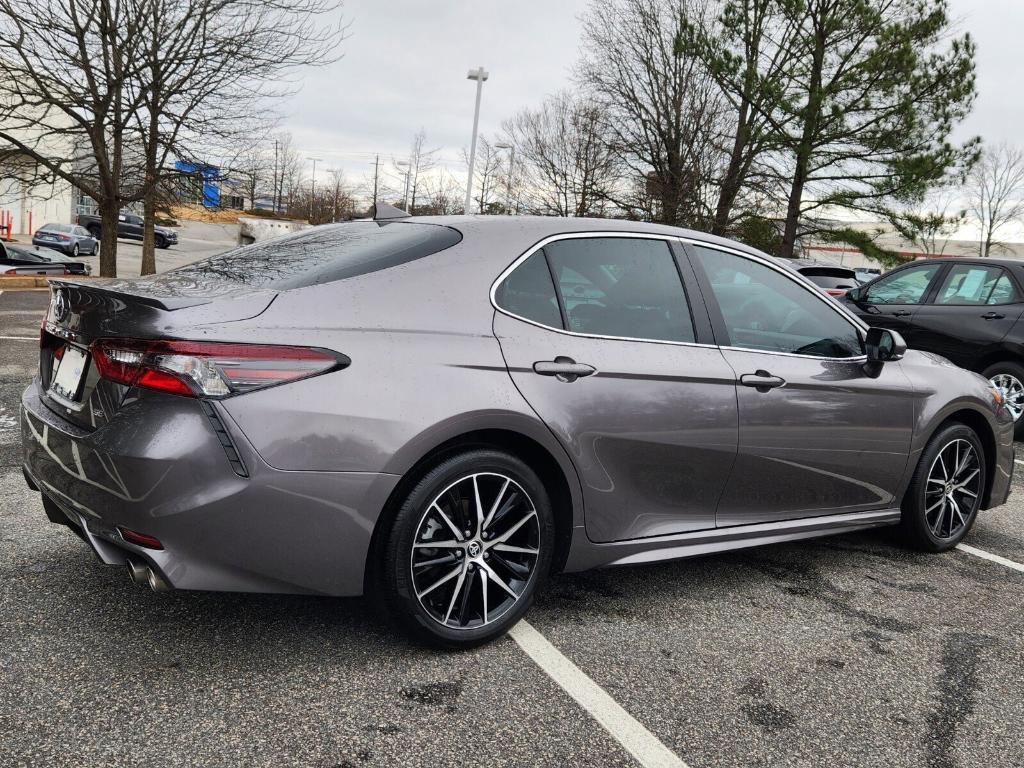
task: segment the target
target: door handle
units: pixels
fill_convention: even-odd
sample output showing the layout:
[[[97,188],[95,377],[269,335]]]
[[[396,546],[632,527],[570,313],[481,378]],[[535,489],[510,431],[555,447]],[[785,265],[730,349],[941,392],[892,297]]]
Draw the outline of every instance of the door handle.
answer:
[[[588,376],[595,373],[596,369],[592,365],[577,363],[570,357],[558,356],[552,361],[538,361],[533,364],[533,371],[540,375],[557,377],[560,381],[573,382],[578,378]]]
[[[903,317],[910,316],[912,313],[906,310],[899,310],[892,312],[893,316],[898,317]]]
[[[1006,315],[992,311],[990,311],[980,316],[981,318],[986,320],[1003,319]]]
[[[760,392],[766,392],[774,388],[781,387],[786,383],[783,378],[775,376],[764,370],[758,370],[752,374],[744,374],[740,376],[740,383],[745,386],[753,387]]]

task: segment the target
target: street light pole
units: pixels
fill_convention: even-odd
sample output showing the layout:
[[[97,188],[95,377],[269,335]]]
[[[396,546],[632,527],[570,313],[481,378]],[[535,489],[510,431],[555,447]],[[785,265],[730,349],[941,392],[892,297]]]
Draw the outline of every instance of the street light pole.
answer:
[[[476,80],[476,95],[474,116],[466,191],[464,213],[468,215],[470,211],[474,170],[475,157],[482,89],[482,83],[488,79],[489,73],[481,66],[468,72],[467,79]]]
[[[404,192],[402,209],[410,213],[412,212],[408,210],[408,202],[410,181],[411,165],[409,161],[400,160],[395,163],[398,167],[403,167],[406,169],[405,174],[405,190]]]
[[[495,144],[496,148],[509,150],[509,162],[506,195],[506,214],[511,216],[512,210],[512,189],[514,168],[515,146],[508,143]]]
[[[316,169],[316,163],[321,160],[318,158],[310,158],[313,164],[311,182],[311,194],[309,215],[312,220],[316,200],[315,195]]]

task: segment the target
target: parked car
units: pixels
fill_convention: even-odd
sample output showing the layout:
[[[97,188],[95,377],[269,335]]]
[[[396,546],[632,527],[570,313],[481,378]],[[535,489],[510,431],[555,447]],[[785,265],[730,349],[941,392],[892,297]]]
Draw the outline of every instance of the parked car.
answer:
[[[913,262],[890,272],[845,296],[846,305],[864,321],[874,326],[891,328],[901,333],[911,348],[939,354],[961,367],[980,373],[1002,392],[1017,425],[1017,438],[1024,438],[1024,324],[1024,262],[1012,259],[955,257]]]
[[[45,225],[35,232],[32,241],[33,245],[53,249],[73,258],[77,258],[81,255],[95,255],[98,251],[98,241],[84,228],[78,225],[49,223]]]
[[[832,263],[806,259],[785,259],[790,265],[829,295],[836,297],[841,296],[851,289],[859,286],[861,282],[857,279],[855,270]]]
[[[28,247],[9,243],[0,243],[0,275],[11,276],[41,275],[50,276],[73,275],[87,275],[91,273],[91,266],[82,262],[73,260],[54,251]]]
[[[128,212],[119,213],[118,234],[119,238],[142,240],[144,222],[142,217]],[[178,236],[176,230],[166,227],[154,226],[154,238],[156,248],[165,249],[178,242]],[[101,239],[102,229],[102,220],[100,216],[81,214],[76,219],[77,223],[83,227],[97,240]]]
[[[515,217],[409,217],[385,208],[375,220],[316,227],[139,280],[55,281],[41,339],[39,372],[22,397],[24,475],[52,521],[74,527],[106,563],[127,566],[131,579],[158,588],[375,596],[420,637],[449,646],[475,645],[502,634],[523,615],[550,572],[657,561],[900,523],[910,544],[935,553],[957,545],[982,510],[1005,502],[1013,470],[1012,418],[987,380],[935,356],[906,349],[898,331],[868,325],[770,257],[731,241],[673,227],[624,221]]]

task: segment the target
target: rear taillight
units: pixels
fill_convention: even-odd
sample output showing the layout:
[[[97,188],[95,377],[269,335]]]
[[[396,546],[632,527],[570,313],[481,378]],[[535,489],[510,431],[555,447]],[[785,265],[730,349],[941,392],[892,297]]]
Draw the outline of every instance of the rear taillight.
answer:
[[[844,289],[829,289],[825,288],[827,289],[823,289],[829,296],[837,297],[845,295],[848,292]]]
[[[68,241],[72,240],[70,235],[60,234],[59,236],[58,234],[58,239],[62,241]]]
[[[139,386],[175,394],[196,397],[225,397],[297,380],[346,367],[350,361],[346,356],[325,349],[288,346],[162,340],[154,341],[107,338],[94,342],[91,351],[98,374],[104,379],[131,386]]]
[[[17,273],[17,269],[15,268],[14,268],[6,270],[3,274],[6,276],[10,276],[18,274]]]

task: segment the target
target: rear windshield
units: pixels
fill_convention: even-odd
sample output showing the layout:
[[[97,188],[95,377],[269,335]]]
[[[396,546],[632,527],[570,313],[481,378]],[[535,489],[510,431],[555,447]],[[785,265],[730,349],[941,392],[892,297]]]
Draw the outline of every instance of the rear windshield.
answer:
[[[458,231],[446,226],[408,222],[385,222],[360,221],[314,227],[286,236],[245,246],[136,282],[136,289],[146,288],[158,293],[181,296],[211,296],[237,294],[240,287],[249,290],[285,290],[341,280],[404,264],[436,253],[458,243],[463,237]]]
[[[72,225],[52,224],[47,224],[41,228],[41,231],[56,232],[72,232]]]
[[[860,285],[860,281],[855,278],[852,274],[810,274],[803,272],[804,276],[812,283],[820,288],[855,288]]]

